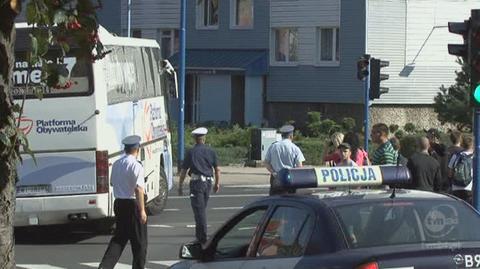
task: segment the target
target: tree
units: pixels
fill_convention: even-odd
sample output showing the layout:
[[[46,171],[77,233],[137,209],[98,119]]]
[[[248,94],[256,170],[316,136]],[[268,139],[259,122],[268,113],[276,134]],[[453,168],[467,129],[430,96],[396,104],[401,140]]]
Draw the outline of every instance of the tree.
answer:
[[[102,7],[98,1],[93,2],[89,0],[30,0],[26,5],[26,15],[28,24],[31,25],[31,49],[28,56],[30,66],[38,63],[42,63],[42,84],[35,86],[27,85],[23,92],[33,91],[41,98],[43,89],[50,87],[69,88],[71,83],[65,74],[67,66],[50,61],[46,57],[47,51],[53,46],[59,48],[62,53],[59,58],[61,63],[72,45],[78,46],[77,57],[88,57],[92,62],[105,56],[102,45],[98,39],[97,30],[96,9]],[[12,86],[12,75],[14,60],[14,46],[16,34],[14,23],[16,16],[20,13],[22,4],[20,0],[0,0],[0,141],[0,269],[6,269],[15,268],[14,253],[13,226],[15,206],[15,185],[17,178],[16,165],[21,159],[21,152],[30,152],[27,139],[18,127],[22,113],[24,102],[14,103],[11,93]]]
[[[456,83],[446,88],[443,84],[440,88],[440,92],[434,99],[434,111],[438,114],[437,119],[443,124],[448,123],[452,123],[460,130],[472,130],[472,125],[473,113],[469,106],[470,96],[470,77],[468,65],[459,58],[457,61],[462,67],[461,71],[456,71]]]

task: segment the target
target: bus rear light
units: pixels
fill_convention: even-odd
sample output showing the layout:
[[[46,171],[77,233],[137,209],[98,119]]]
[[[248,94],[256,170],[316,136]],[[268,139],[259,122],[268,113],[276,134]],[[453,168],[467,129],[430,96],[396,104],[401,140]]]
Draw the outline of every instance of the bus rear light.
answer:
[[[108,155],[108,151],[96,151],[96,177],[97,193],[108,193],[109,189],[109,170]]]
[[[89,200],[88,203],[89,205],[93,205],[97,204],[97,203],[96,199],[91,199],[93,200]]]

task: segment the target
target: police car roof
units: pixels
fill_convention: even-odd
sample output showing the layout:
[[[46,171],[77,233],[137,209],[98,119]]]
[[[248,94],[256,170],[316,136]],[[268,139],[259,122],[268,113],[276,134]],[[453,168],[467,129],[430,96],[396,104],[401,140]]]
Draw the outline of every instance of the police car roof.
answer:
[[[275,197],[284,199],[287,197],[296,201],[300,201],[308,204],[315,203],[321,203],[325,204],[329,207],[335,207],[341,205],[345,205],[363,202],[375,201],[416,200],[456,200],[448,195],[425,191],[405,189],[395,189],[395,198],[391,198],[392,190],[357,189],[353,190],[337,191],[312,189],[310,193],[289,194],[277,196],[273,196],[265,199],[275,199]],[[309,190],[303,190],[304,192]]]

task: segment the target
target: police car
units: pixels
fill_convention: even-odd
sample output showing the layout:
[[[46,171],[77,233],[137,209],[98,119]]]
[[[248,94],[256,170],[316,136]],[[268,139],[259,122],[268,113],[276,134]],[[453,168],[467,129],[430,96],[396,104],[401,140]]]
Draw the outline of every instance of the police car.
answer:
[[[469,205],[454,197],[436,193],[396,188],[395,185],[407,183],[411,177],[406,167],[390,166],[380,167],[369,166],[365,167],[301,168],[286,170],[279,174],[277,185],[286,189],[297,189],[297,194],[287,194],[263,198],[246,206],[213,235],[209,242],[203,247],[197,243],[184,244],[180,250],[180,257],[186,259],[170,267],[175,269],[220,268],[238,269],[319,268],[392,269],[435,268],[480,268],[480,215]],[[303,188],[328,187],[336,190],[314,190],[307,194],[300,194]],[[358,186],[376,186],[368,189]],[[389,189],[378,185],[390,185]]]

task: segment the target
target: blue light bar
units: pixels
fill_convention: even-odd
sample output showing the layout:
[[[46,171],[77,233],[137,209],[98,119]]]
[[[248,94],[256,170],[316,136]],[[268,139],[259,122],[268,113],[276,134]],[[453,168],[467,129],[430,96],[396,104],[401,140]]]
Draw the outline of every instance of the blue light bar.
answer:
[[[411,181],[411,174],[407,167],[403,166],[364,166],[360,167],[328,167],[306,168],[300,168],[284,169],[279,172],[274,184],[279,188],[292,189],[326,187],[345,187],[368,186],[391,185],[396,185],[409,184]]]

